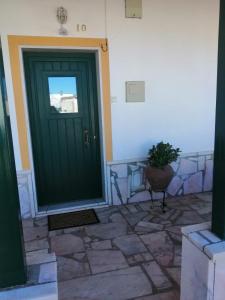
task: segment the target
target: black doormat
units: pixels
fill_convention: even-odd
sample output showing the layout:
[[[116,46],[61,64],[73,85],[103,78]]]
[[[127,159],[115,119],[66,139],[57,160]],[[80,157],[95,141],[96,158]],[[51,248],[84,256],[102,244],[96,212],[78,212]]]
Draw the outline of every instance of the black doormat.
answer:
[[[48,225],[49,231],[55,230],[68,228],[71,227],[77,227],[79,226],[92,224],[99,223],[99,220],[94,210],[93,209],[89,209],[87,210],[77,211],[75,212],[52,215],[48,216]]]

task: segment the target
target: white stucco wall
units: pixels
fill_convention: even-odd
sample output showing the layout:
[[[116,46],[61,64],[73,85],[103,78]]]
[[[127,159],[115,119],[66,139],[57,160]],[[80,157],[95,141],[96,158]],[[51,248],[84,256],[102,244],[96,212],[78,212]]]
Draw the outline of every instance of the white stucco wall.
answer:
[[[219,10],[219,0],[143,0],[143,20],[125,19],[124,0],[107,0],[107,18],[105,18],[105,0],[50,0],[46,1],[28,0],[0,0],[0,31],[6,70],[6,76],[11,114],[14,120],[12,127],[17,169],[21,169],[21,164],[18,146],[18,140],[13,99],[13,95],[6,36],[12,34],[57,36],[59,27],[55,15],[57,7],[63,5],[68,11],[69,17],[67,27],[70,36],[95,37],[103,37],[107,34],[110,50],[110,63],[111,95],[115,101],[112,105],[113,153],[114,160],[120,160],[146,156],[148,149],[152,144],[162,140],[168,141],[181,148],[184,153],[213,150],[216,92],[217,47]],[[142,80],[146,81],[146,101],[142,103],[125,103],[125,81]],[[86,24],[87,32],[76,32],[76,24]]]

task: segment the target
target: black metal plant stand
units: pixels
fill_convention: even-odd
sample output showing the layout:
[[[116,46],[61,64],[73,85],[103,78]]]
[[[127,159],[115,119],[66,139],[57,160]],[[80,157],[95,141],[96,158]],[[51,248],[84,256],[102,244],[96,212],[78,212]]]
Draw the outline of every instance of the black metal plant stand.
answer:
[[[160,206],[162,209],[163,213],[165,213],[165,207],[167,207],[167,205],[165,201],[166,191],[164,190],[159,190],[155,191],[157,190],[152,190],[151,186],[149,187],[149,191],[151,198],[152,204],[152,208],[154,208],[154,205],[153,192],[158,193],[163,193],[163,198]]]

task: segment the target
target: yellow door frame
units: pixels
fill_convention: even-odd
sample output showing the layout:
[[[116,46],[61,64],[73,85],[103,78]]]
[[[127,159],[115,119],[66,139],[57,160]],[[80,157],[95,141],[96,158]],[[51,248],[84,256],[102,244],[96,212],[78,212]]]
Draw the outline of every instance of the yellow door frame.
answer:
[[[95,38],[84,38],[62,37],[51,37],[29,36],[21,36],[9,35],[8,38],[9,52],[12,75],[17,123],[22,165],[23,170],[27,170],[31,168],[31,163],[29,157],[28,134],[25,113],[23,88],[22,79],[22,73],[20,57],[20,51],[21,47],[32,47],[36,48],[41,47],[53,47],[55,48],[60,47],[90,49],[94,49],[98,48],[102,50],[100,52],[101,58],[100,63],[102,86],[103,108],[104,137],[105,143],[105,156],[107,161],[112,161],[112,138],[111,115],[110,92],[109,60],[109,56],[105,39]]]

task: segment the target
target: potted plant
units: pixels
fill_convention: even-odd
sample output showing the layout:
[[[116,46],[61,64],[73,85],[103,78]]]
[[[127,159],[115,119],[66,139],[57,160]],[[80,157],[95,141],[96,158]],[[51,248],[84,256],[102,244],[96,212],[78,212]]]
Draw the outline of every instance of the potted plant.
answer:
[[[151,186],[151,190],[156,191],[154,192],[161,191],[165,191],[172,179],[174,175],[174,172],[172,168],[169,164],[173,162],[174,161],[176,161],[179,156],[180,151],[181,152],[179,148],[173,148],[172,144],[166,143],[161,142],[156,145],[155,145],[150,149],[148,154],[149,154],[148,160],[149,164],[147,168],[146,169],[146,176]]]

